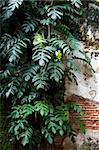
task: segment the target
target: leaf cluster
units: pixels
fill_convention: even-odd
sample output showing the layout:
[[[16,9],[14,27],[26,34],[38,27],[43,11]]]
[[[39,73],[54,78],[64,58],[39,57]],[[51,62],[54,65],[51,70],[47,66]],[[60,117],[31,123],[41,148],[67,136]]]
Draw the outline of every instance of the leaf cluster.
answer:
[[[55,108],[46,102],[42,101],[35,101],[34,104],[28,104],[20,105],[12,107],[12,111],[9,117],[13,118],[12,119],[12,123],[11,121],[10,126],[9,132],[13,133],[17,140],[22,140],[22,144],[25,145],[30,142],[31,139],[34,133],[34,131],[33,127],[28,124],[30,124],[29,119],[30,115],[31,117],[33,113],[35,117],[35,121],[37,119],[36,116],[38,114],[40,114],[41,117],[43,117],[42,126],[41,126],[39,131],[40,133],[40,135],[44,135],[44,136],[48,141],[51,145],[54,139],[54,135],[59,134],[60,136],[64,136],[65,134],[72,135],[73,130],[72,130],[70,125],[69,124],[70,114],[69,112],[72,108],[76,113],[77,111],[80,115],[81,116],[83,115],[82,111],[79,105],[75,104],[76,103],[71,103],[63,104],[60,106],[56,106]],[[80,122],[81,130],[83,125],[80,120]],[[77,120],[79,121],[78,118]]]
[[[2,12],[1,17],[1,34],[0,43],[1,41],[0,50],[0,85],[0,97],[7,100],[10,105],[11,110],[10,115],[11,120],[10,125],[10,132],[15,139],[19,141],[23,146],[28,145],[32,142],[32,144],[40,143],[41,138],[44,137],[51,143],[53,142],[53,139],[56,134],[63,136],[66,134],[72,134],[71,124],[70,123],[69,110],[73,109],[78,112],[81,117],[81,111],[79,106],[75,104],[64,104],[63,101],[64,94],[61,95],[59,89],[63,90],[64,84],[65,77],[66,78],[77,83],[76,78],[76,72],[80,73],[80,71],[77,60],[79,60],[90,65],[90,59],[85,55],[81,49],[80,43],[73,34],[71,30],[71,26],[77,18],[76,17],[79,13],[81,2],[81,0],[69,0],[68,2],[64,0],[56,1],[41,1],[9,0],[2,0],[1,7]],[[57,104],[57,98],[61,100]]]

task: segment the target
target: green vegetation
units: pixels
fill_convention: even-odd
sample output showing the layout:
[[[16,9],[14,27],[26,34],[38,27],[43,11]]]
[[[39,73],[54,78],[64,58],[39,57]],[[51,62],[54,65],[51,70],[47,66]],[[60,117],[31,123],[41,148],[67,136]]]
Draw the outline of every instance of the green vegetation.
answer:
[[[14,140],[17,140],[19,145],[27,146],[29,148],[40,143],[45,137],[51,145],[55,135],[65,136],[66,135],[73,135],[72,127],[70,123],[69,110],[74,109],[81,117],[82,113],[79,105],[72,103],[64,103],[64,79],[67,78],[72,82],[76,82],[76,76],[75,74],[76,70],[79,74],[79,68],[77,64],[76,59],[84,62],[90,65],[90,61],[85,54],[81,50],[79,41],[76,39],[71,30],[71,26],[75,23],[77,23],[77,16],[80,15],[80,9],[81,1],[77,0],[71,1],[73,0],[64,1],[66,0],[59,0],[58,3],[52,0],[48,1],[40,0],[39,1],[33,0],[28,1],[22,0],[2,0],[1,7],[2,11],[1,20],[2,18],[1,31],[1,44],[0,48],[1,50],[0,55],[1,61],[0,76],[1,82],[0,91],[1,99],[6,99],[9,106],[9,132],[12,136]]]

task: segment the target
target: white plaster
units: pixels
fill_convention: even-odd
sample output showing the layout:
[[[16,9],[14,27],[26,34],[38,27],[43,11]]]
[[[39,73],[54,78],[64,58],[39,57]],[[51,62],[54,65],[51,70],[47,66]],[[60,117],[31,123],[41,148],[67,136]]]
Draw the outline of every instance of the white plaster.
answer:
[[[76,138],[75,136],[75,140],[76,142],[75,143],[77,147],[77,150],[81,150],[85,147],[82,147],[83,143],[85,142],[89,143],[88,140],[90,137],[93,143],[94,141],[96,144],[96,141],[99,141],[99,130],[88,130],[90,129],[86,130],[86,133],[84,134],[79,133],[77,136]]]
[[[75,94],[79,96],[81,96],[85,98],[87,98],[91,100],[99,102],[99,72],[96,72],[92,74],[93,75],[90,75],[88,67],[87,69],[86,66],[84,67],[83,63],[80,68],[81,68],[81,72],[80,74],[76,73],[78,85],[77,87],[74,83],[68,82],[66,82],[66,90],[67,88],[66,92],[67,96],[69,96],[73,94]],[[96,71],[97,69],[98,67],[99,69],[99,57],[92,57],[91,62],[91,64],[94,70]],[[85,76],[83,73],[89,74]],[[85,79],[86,77],[86,81]]]
[[[99,140],[99,130],[91,130],[87,129],[86,131],[85,138],[89,138],[89,137],[96,140]]]

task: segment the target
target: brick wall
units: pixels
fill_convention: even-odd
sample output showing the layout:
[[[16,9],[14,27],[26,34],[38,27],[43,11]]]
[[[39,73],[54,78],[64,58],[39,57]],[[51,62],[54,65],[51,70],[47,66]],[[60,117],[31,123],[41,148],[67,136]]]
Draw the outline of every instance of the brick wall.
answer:
[[[97,102],[85,99],[84,98],[79,96],[74,95],[69,98],[69,99],[73,101],[74,102],[78,103],[81,107],[84,113],[84,115],[82,119],[85,125],[86,129],[95,130],[99,130],[99,102]],[[73,113],[74,118],[77,114],[75,113]]]
[[[66,98],[66,101],[70,101],[75,102],[80,105],[84,113],[84,115],[82,119],[85,124],[86,129],[90,130],[88,134],[89,135],[94,134],[96,134],[98,131],[97,138],[98,136],[99,138],[98,134],[99,136],[99,130],[98,132],[99,129],[99,102],[95,102],[95,101],[88,100],[82,97],[74,95],[70,96],[67,100]],[[54,141],[53,145],[48,144],[47,140],[44,145],[44,142],[40,147],[40,149],[38,147],[38,150],[65,150],[65,149],[67,150],[71,150],[70,146],[71,146],[70,142],[67,141],[63,138],[59,136],[56,136],[54,140]],[[72,111],[72,116],[74,119],[77,115],[77,113],[73,112]],[[76,124],[75,129],[79,130],[79,126],[78,128]],[[68,148],[67,149],[67,144],[70,147]],[[96,133],[94,131],[92,134],[92,130],[93,132],[95,129]],[[91,131],[91,134],[90,133]]]

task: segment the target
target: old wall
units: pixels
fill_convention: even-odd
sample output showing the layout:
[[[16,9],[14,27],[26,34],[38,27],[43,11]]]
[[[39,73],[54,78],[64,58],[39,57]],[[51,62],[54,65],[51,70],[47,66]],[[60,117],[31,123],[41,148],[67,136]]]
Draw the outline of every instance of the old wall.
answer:
[[[76,73],[77,79],[77,81],[78,85],[75,84],[68,81],[66,81],[66,89],[69,89],[65,91],[67,92],[65,92],[66,96],[72,95],[73,94],[78,95],[91,100],[92,101],[94,101],[99,102],[99,53],[97,49],[97,52],[94,52],[93,50],[93,56],[92,54],[91,62],[92,68],[93,68],[95,72],[91,72],[89,66],[85,65],[86,64],[82,64],[78,62],[76,63],[79,63],[81,72],[80,74]],[[87,54],[91,55],[90,52]]]
[[[80,67],[81,73],[76,73],[78,85],[77,85],[66,80],[65,85],[66,89],[65,94],[65,100],[67,100],[67,98],[80,104],[84,113],[83,121],[84,121],[86,129],[86,137],[90,137],[98,139],[99,142],[99,21],[99,7],[98,5],[94,5],[91,3],[90,2],[87,8],[85,8],[85,10],[87,13],[85,20],[83,18],[83,22],[80,29],[81,29],[82,39],[81,46],[83,51],[85,51],[87,55],[91,58],[91,65],[95,72],[92,72],[89,66],[81,62],[76,62],[78,63]],[[97,13],[95,17],[95,12]],[[76,116],[76,114],[72,114],[75,116]]]
[[[78,86],[74,85],[74,83],[69,83],[71,82],[66,81],[66,89],[70,89],[67,91],[66,90],[66,95],[76,94],[85,98],[91,99],[90,100],[99,102],[99,3],[94,3],[90,1],[86,2],[82,1],[82,2],[84,6],[83,10],[83,14],[81,18],[79,18],[80,29],[81,35],[81,45],[82,51],[85,51],[87,55],[91,58],[91,64],[95,72],[96,73],[91,73],[89,66],[88,66],[83,63],[81,65],[81,62],[77,62],[77,64],[79,64],[81,72],[81,74],[76,74],[77,78]],[[80,57],[82,57],[81,55]]]

